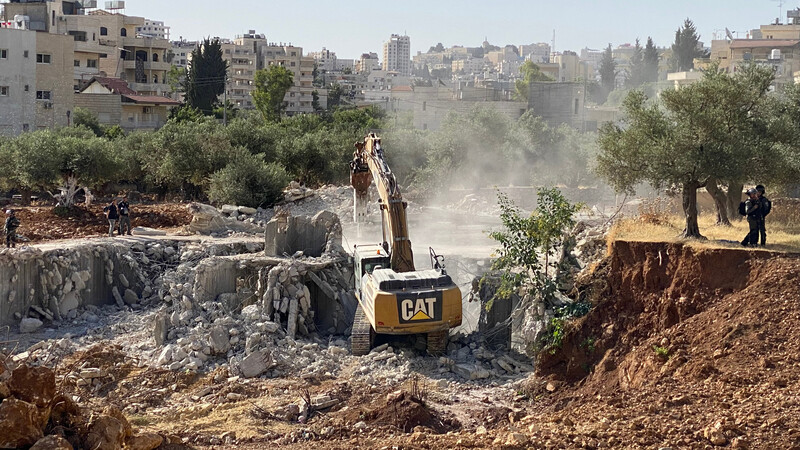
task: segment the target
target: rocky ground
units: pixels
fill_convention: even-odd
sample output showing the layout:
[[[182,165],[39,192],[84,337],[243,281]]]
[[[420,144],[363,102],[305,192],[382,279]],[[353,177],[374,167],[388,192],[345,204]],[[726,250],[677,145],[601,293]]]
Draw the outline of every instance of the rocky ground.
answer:
[[[800,328],[800,257],[763,251],[696,249],[683,244],[614,242],[606,251],[603,245],[605,225],[576,227],[570,272],[578,281],[561,281],[572,299],[592,303],[588,315],[566,325],[560,343],[534,360],[492,344],[479,333],[453,335],[446,356],[425,356],[423,339],[383,339],[369,356],[350,356],[346,329],[309,330],[317,304],[305,303],[322,294],[335,301],[331,316],[345,317],[350,300],[348,265],[330,252],[319,259],[300,254],[280,261],[260,254],[263,241],[235,244],[275,215],[275,210],[243,210],[231,207],[204,212],[203,229],[244,223],[237,231],[214,231],[221,238],[143,242],[131,255],[132,264],[160,268],[144,274],[150,289],[133,303],[121,297],[115,305],[80,308],[21,334],[10,328],[0,339],[7,355],[0,366],[0,417],[13,419],[15,434],[0,433],[0,445],[27,447],[47,435],[40,448],[56,448],[57,435],[76,448],[136,448],[674,448],[800,448],[800,384],[796,375],[800,365],[795,346]],[[328,187],[318,192],[289,191],[283,210],[293,213],[330,209],[347,221],[349,189]],[[233,295],[205,298],[214,281],[213,269],[229,263],[241,274]]]

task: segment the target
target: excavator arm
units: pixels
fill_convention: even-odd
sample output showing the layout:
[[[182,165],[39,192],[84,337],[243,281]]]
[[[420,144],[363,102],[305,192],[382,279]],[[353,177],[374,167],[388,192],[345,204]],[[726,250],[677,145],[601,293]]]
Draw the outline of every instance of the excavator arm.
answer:
[[[410,272],[415,270],[411,245],[409,238],[406,211],[407,204],[403,200],[395,177],[384,158],[381,140],[375,133],[369,133],[364,140],[356,143],[353,160],[351,164],[351,183],[354,189],[354,222],[359,223],[364,221],[366,214],[366,207],[369,200],[369,186],[374,180],[380,199],[384,246],[389,253],[391,268],[397,272]]]

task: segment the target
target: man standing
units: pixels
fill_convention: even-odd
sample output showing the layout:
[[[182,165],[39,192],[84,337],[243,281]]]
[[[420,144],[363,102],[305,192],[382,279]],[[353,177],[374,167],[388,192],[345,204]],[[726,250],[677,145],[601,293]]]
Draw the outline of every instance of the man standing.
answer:
[[[6,211],[7,217],[4,225],[6,237],[6,244],[7,248],[16,247],[16,231],[20,224],[19,219],[15,215],[15,210],[10,209]]]
[[[744,246],[757,246],[760,227],[763,220],[760,208],[761,204],[758,195],[758,191],[752,188],[747,191],[749,197],[745,203],[745,212],[749,227],[749,232],[741,243]]]
[[[119,235],[125,235],[127,230],[127,235],[131,235],[130,207],[128,201],[127,196],[123,196],[122,201],[118,204],[119,214]]]
[[[119,217],[117,205],[117,200],[115,197],[110,204],[106,206],[103,210],[106,214],[109,222],[109,236],[112,237],[114,229],[115,229],[115,225]]]
[[[771,209],[771,202],[765,195],[765,187],[762,185],[757,185],[755,189],[758,191],[759,200],[760,202],[761,218],[759,230],[760,234],[760,244],[762,247],[766,245],[766,237],[765,220],[766,216],[770,213]]]

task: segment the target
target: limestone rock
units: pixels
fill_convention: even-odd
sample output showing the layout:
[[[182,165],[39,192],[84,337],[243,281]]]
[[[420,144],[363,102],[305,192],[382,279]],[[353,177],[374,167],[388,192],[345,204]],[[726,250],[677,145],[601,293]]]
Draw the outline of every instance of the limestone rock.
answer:
[[[124,439],[130,438],[133,434],[132,426],[131,425],[123,414],[117,407],[113,406],[108,406],[103,409],[103,414],[112,417],[116,419],[120,422],[123,427],[123,431]]]
[[[37,409],[34,405],[24,401],[12,398],[7,398],[0,405],[0,448],[12,448],[27,447],[31,446],[44,436],[39,423],[39,417]]]
[[[138,295],[132,290],[130,289],[126,289],[124,293],[124,302],[130,305],[133,305],[138,303],[139,299]]]
[[[54,435],[50,435],[43,438],[37,441],[29,450],[73,450],[73,446],[65,439],[62,437]]]
[[[31,333],[37,330],[44,325],[41,320],[34,318],[23,318],[20,323],[19,328],[20,326],[20,333]]]
[[[209,343],[212,349],[215,354],[222,354],[226,353],[230,348],[229,334],[226,330],[219,326],[216,326],[210,330],[209,335]]]
[[[271,364],[271,355],[266,350],[260,350],[252,353],[243,359],[239,367],[242,374],[245,378],[257,377],[267,370]]]
[[[79,300],[76,291],[71,291],[64,296],[59,303],[59,310],[62,316],[79,307]]]
[[[115,418],[107,415],[100,415],[90,426],[86,438],[86,447],[97,450],[116,450],[122,448],[125,430],[123,424]]]
[[[257,210],[255,208],[243,206],[239,206],[237,211],[241,214],[245,214],[250,215],[256,214]]]
[[[22,365],[14,370],[8,383],[8,387],[12,396],[18,399],[35,405],[39,407],[44,407],[49,404],[55,395],[56,390],[55,377],[53,370],[46,367],[30,367],[26,365]]]
[[[152,450],[159,447],[164,441],[163,437],[156,433],[143,433],[129,439],[126,444],[126,448],[132,450]]]
[[[163,312],[156,314],[154,319],[153,332],[153,336],[157,346],[163,346],[166,340],[167,335],[166,316]]]

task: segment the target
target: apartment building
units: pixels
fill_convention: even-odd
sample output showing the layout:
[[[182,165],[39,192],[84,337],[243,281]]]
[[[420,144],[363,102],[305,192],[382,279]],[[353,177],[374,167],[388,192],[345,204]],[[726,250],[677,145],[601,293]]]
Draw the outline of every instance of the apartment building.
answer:
[[[0,28],[0,135],[13,136],[32,129],[36,126],[37,103],[36,98],[36,31],[5,28]]]
[[[307,55],[314,59],[318,71],[333,72],[339,71],[336,53],[323,47],[321,51],[315,52],[311,52]]]
[[[170,64],[184,69],[188,67],[188,64],[191,58],[191,52],[201,43],[198,41],[189,41],[181,39],[183,40],[170,42],[170,49],[171,59]]]
[[[228,63],[229,67],[226,88],[229,101],[239,108],[250,109],[254,107],[251,94],[254,89],[255,72],[264,66],[259,65],[259,50],[268,44],[264,35],[255,33],[254,29],[245,34],[237,35],[233,41],[223,41],[221,45],[223,57]]]
[[[4,5],[5,20],[11,20],[15,17],[25,18],[23,28],[53,35],[67,35],[74,40],[72,65],[73,81],[73,90],[77,90],[94,76],[118,77],[132,83],[133,88],[144,94],[161,95],[169,92],[169,86],[163,82],[170,66],[164,59],[170,46],[168,40],[136,34],[136,29],[144,25],[146,19],[102,10],[86,11],[78,1],[28,0],[12,0]]]
[[[536,64],[543,63],[549,63],[551,55],[551,46],[546,43],[533,43],[535,44],[521,45],[518,48],[519,54],[523,59],[530,60]]]
[[[260,55],[264,69],[274,65],[279,65],[285,67],[293,73],[294,84],[286,94],[285,99],[287,106],[285,111],[289,115],[315,112],[312,105],[313,97],[313,77],[314,59],[303,55],[303,48],[294,46],[271,43],[261,48]],[[319,105],[324,109],[326,105],[321,96]]]
[[[165,25],[163,21],[157,21],[149,19],[144,19],[143,25],[136,28],[136,33],[143,36],[151,37],[168,40],[170,39],[170,27]]]
[[[384,43],[383,50],[383,70],[397,72],[402,75],[411,76],[411,65],[410,42],[409,36],[405,35],[401,36],[396,34],[392,34],[389,40]]]
[[[355,72],[358,73],[365,74],[380,68],[381,66],[378,55],[373,52],[368,53],[363,53],[359,59],[355,63]]]

